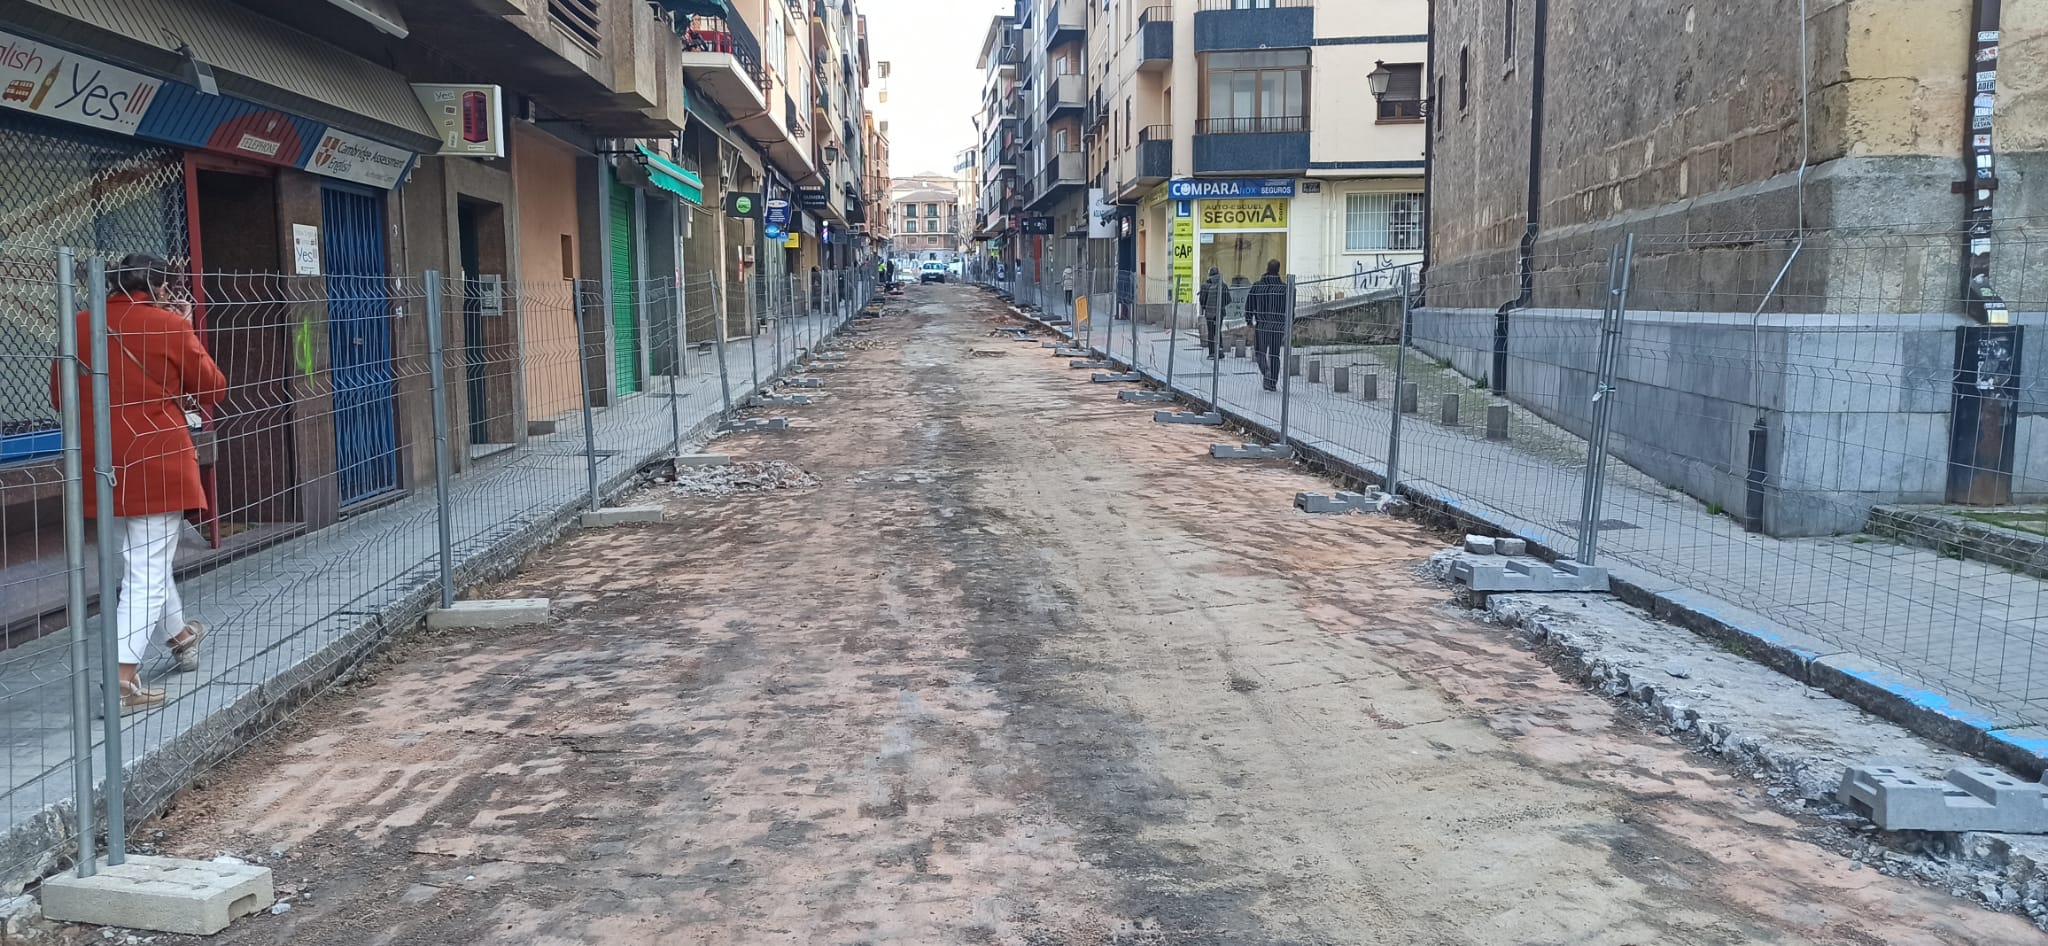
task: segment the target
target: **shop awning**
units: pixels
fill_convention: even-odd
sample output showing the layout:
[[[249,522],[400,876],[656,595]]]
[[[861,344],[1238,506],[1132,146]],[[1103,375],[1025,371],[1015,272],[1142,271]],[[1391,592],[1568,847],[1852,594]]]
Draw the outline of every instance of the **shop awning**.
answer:
[[[698,175],[642,145],[636,145],[645,160],[650,181],[657,187],[670,192],[693,204],[701,206],[703,201],[702,180]]]

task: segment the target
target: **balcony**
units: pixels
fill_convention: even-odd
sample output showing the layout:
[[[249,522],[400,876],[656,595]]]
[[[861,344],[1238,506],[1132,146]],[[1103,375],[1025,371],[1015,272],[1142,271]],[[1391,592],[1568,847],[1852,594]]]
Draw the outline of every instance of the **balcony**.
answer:
[[[1314,44],[1314,0],[1271,0],[1271,6],[1253,9],[1235,9],[1237,0],[1201,0],[1194,21],[1194,52],[1310,47]]]
[[[1055,153],[1051,156],[1038,178],[1038,184],[1027,206],[1032,210],[1048,209],[1068,193],[1084,186],[1086,182],[1083,154],[1077,151]]]
[[[758,43],[742,19],[692,15],[683,26],[681,62],[684,73],[708,99],[735,116],[759,112],[765,108],[768,84]]]
[[[1086,0],[1049,0],[1046,11],[1046,22],[1041,31],[1045,39],[1045,48],[1052,48],[1067,42],[1082,40],[1085,36]]]
[[[1193,173],[1258,172],[1305,172],[1309,164],[1310,132],[1307,116],[1205,119],[1198,122],[1193,142]]]
[[[1045,94],[1045,109],[1047,122],[1060,118],[1077,114],[1086,108],[1087,102],[1085,77],[1078,75],[1059,75],[1048,84]]]
[[[1158,185],[1170,179],[1173,174],[1173,131],[1171,126],[1161,125],[1148,127],[1139,132],[1135,160],[1135,174],[1115,189],[1119,200],[1127,200],[1142,196]]]
[[[657,43],[667,41],[669,31],[644,3],[622,3],[615,0],[583,0],[550,16],[551,8],[537,0],[497,0],[457,3],[408,0],[400,6],[411,39],[490,74],[521,75],[520,91],[550,113],[582,123],[594,135],[623,137],[662,137],[675,133],[680,124],[660,116],[672,113],[655,52]]]
[[[1172,6],[1154,6],[1141,13],[1138,22],[1138,58],[1137,69],[1141,72],[1154,72],[1166,70],[1170,67],[1174,52],[1173,11]]]

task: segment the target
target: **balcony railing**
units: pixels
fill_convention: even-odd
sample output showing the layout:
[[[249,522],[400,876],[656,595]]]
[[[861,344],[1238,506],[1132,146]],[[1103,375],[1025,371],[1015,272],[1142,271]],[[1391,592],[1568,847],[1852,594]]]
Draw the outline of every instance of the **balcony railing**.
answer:
[[[760,47],[744,21],[736,17],[691,16],[680,37],[685,52],[710,52],[731,55],[739,66],[741,71],[752,79],[757,88],[765,95],[768,88]]]
[[[1196,131],[1198,135],[1269,134],[1280,133],[1304,133],[1310,130],[1307,116],[1266,116],[1261,117],[1227,118],[1211,118],[1198,120]]]

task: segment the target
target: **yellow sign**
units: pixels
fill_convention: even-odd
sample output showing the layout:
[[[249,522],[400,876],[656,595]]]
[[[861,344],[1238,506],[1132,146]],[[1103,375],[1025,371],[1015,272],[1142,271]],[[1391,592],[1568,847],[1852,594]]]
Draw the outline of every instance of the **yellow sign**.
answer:
[[[1176,216],[1173,221],[1171,275],[1175,283],[1175,301],[1181,303],[1194,302],[1195,230],[1193,218]]]
[[[1090,326],[1089,301],[1087,295],[1077,295],[1074,301],[1074,328],[1077,333],[1085,333]]]
[[[796,249],[800,248],[800,242],[801,234],[792,232],[788,234],[783,244],[786,249]]]
[[[1245,200],[1219,200],[1201,201],[1197,205],[1203,231],[1240,230],[1284,230],[1288,228],[1289,201],[1284,199],[1249,199]]]

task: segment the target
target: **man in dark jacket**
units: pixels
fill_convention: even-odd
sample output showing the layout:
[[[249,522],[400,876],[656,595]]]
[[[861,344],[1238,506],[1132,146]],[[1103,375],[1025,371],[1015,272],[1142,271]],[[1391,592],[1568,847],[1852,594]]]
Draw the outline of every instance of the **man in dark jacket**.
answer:
[[[1223,356],[1222,329],[1225,307],[1227,303],[1227,289],[1219,268],[1212,267],[1199,290],[1197,301],[1204,323],[1203,347],[1212,358],[1219,359]]]
[[[1288,286],[1280,275],[1282,265],[1277,259],[1268,262],[1265,275],[1251,286],[1246,301],[1246,317],[1254,331],[1255,350],[1254,355],[1263,377],[1264,391],[1275,391],[1283,369],[1288,296]]]

